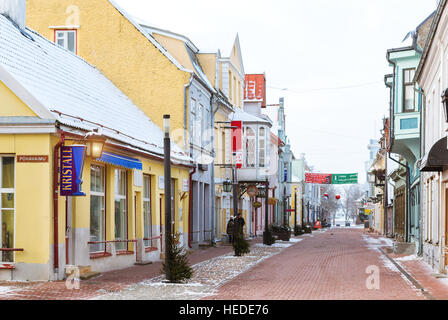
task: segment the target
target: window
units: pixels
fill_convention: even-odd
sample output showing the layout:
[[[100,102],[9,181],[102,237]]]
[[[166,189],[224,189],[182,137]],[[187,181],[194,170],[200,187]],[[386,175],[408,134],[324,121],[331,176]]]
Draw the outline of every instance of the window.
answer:
[[[70,51],[74,53],[77,53],[77,31],[75,30],[59,30],[55,31],[55,43]]]
[[[192,134],[191,132],[192,140],[192,144],[197,145],[201,144],[200,143],[201,128],[201,124],[200,120],[201,118],[200,114],[200,110],[197,110],[197,105],[196,100],[192,98],[191,100],[191,104],[190,109],[191,107]]]
[[[264,127],[260,127],[259,132],[259,167],[263,167],[262,168],[266,166],[266,130]]]
[[[115,171],[115,240],[127,240],[127,179],[127,175],[126,171],[117,169]],[[115,244],[117,250],[127,250],[127,242],[119,242]]]
[[[413,80],[415,73],[415,69],[404,69],[403,72],[403,108],[404,112],[412,112],[416,111],[415,100],[415,93],[414,89]]]
[[[152,232],[151,209],[151,177],[147,175],[144,175],[143,192],[143,199],[144,231],[144,238],[147,239],[152,238]],[[152,247],[152,241],[150,240],[145,240],[144,243],[145,247]]]
[[[230,71],[229,72],[229,100],[232,101],[233,95],[232,96],[233,90],[232,75]]]
[[[246,153],[245,158],[246,162],[245,164],[247,168],[254,168],[256,163],[256,158],[255,160],[256,154],[256,136],[255,132],[252,128],[248,127],[246,127],[246,138],[245,149]]]
[[[106,229],[105,225],[106,221],[105,212],[105,167],[96,165],[91,165],[91,180],[90,197],[91,195],[90,204],[90,241],[95,242],[101,241],[105,241],[106,235]],[[105,244],[103,243],[101,244],[94,244],[90,245],[90,252],[97,252],[105,250]]]
[[[1,230],[0,228],[1,248],[14,248],[14,235],[15,227],[14,229],[15,211],[15,157],[0,157],[0,222]],[[1,252],[0,262],[13,262],[13,252]]]

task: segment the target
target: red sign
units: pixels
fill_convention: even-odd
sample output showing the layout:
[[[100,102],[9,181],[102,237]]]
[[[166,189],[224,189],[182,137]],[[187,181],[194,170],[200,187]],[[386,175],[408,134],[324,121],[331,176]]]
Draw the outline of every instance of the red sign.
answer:
[[[237,168],[241,168],[243,163],[243,159],[242,138],[242,121],[231,121],[231,126],[237,128],[232,129],[232,152],[235,165],[236,164]]]
[[[321,184],[331,184],[332,182],[332,175],[330,174],[322,174],[310,173],[306,173],[305,176],[305,181],[306,183]]]
[[[246,85],[245,90],[244,99],[249,101],[254,100],[262,102],[262,108],[266,108],[266,79],[264,74],[246,74],[245,81]]]

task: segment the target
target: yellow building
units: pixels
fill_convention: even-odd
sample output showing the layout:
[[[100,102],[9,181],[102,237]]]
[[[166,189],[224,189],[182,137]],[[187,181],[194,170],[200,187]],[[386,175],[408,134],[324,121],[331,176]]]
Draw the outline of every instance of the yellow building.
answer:
[[[161,114],[171,114],[173,138],[199,165],[189,172],[190,187],[189,200],[193,215],[189,218],[188,233],[188,247],[193,248],[205,242],[209,244],[212,239],[213,210],[214,196],[213,166],[209,163],[213,155],[213,124],[211,120],[213,115],[213,97],[216,92],[204,74],[198,61],[198,49],[183,37],[161,30],[152,30],[147,26],[139,24],[111,0],[51,0],[45,1],[27,0],[27,23],[50,40],[74,52],[99,69],[161,128],[162,126]]]
[[[98,272],[122,268],[159,259],[164,246],[162,239],[164,222],[163,133],[133,102],[98,70],[84,60],[47,40],[33,30],[20,28],[0,13],[0,117],[0,214],[2,244],[0,262],[0,280],[50,280],[63,278],[66,265],[81,267],[81,272]],[[93,132],[105,138],[105,147],[101,157],[88,155],[83,163],[82,190],[85,196],[62,196],[60,185],[68,182],[61,177],[62,147],[84,144]],[[188,228],[188,184],[191,159],[181,148],[172,144],[173,211],[175,232],[185,233]],[[154,120],[161,121],[161,112]]]

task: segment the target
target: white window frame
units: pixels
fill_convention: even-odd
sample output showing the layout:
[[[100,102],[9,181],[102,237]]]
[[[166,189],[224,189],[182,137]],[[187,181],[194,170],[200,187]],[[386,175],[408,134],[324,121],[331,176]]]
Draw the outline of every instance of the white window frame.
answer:
[[[102,181],[103,187],[103,192],[94,191],[90,190],[90,194],[91,198],[93,196],[100,197],[103,199],[102,208],[103,224],[104,222],[102,235],[104,239],[99,241],[105,241],[106,239],[106,167],[103,165],[96,164],[92,164],[90,169],[91,171],[91,177],[92,175],[92,167],[97,167],[101,168],[102,171],[103,169],[103,177]],[[90,251],[90,253],[92,253],[101,252],[105,250],[105,244],[102,244],[103,249],[95,251]],[[90,246],[94,246],[96,245],[92,245]],[[90,214],[92,214],[91,211]]]
[[[256,168],[257,166],[257,129],[252,126],[245,126],[244,135],[245,139],[244,140],[244,167],[247,168]],[[253,153],[249,154],[249,148],[248,150],[250,140],[252,140],[254,148]],[[254,135],[252,136],[248,136],[248,133],[249,129],[253,131]],[[249,160],[253,160],[253,166],[249,164]]]
[[[151,208],[152,203],[151,199],[152,193],[152,187],[151,176],[149,175],[144,175],[143,178],[143,217],[144,233],[147,226],[145,219],[146,214],[145,209],[145,203],[149,204],[148,205],[149,211],[149,235],[148,237],[144,236],[144,238],[151,238],[153,237],[152,226],[152,206]],[[152,240],[145,240],[144,243],[145,248],[152,247]],[[147,197],[146,196],[147,180],[149,180],[149,198]]]
[[[115,239],[118,240],[129,240],[125,238],[127,238],[128,230],[128,201],[127,197],[128,187],[128,174],[127,170],[121,169],[115,169],[115,183],[114,200],[114,204],[118,201],[125,200],[124,210],[120,213],[125,215],[124,223],[125,221],[125,223],[123,239]],[[125,186],[124,195],[118,193],[117,182],[117,175],[121,175],[121,173],[125,173],[125,180],[124,182]],[[126,242],[117,242],[115,247],[119,251],[123,251],[128,250],[128,243]],[[116,238],[117,231],[116,229],[115,232],[115,236]],[[124,244],[125,249],[121,248],[121,247]],[[116,208],[115,208],[114,213],[115,215],[115,212]]]
[[[267,166],[267,131],[266,127],[262,126],[261,125],[258,129],[259,142],[258,145],[258,153],[257,151],[258,157],[258,166],[261,168],[266,168]],[[262,166],[261,159],[261,154],[263,157],[264,162]],[[261,148],[261,144],[262,140],[264,143],[264,148]],[[264,130],[264,135],[261,135],[261,131]]]
[[[77,54],[77,30],[60,30],[58,29],[54,31],[55,33],[55,43],[60,46],[61,46],[65,49],[76,54]],[[73,45],[74,51],[71,51],[69,48],[68,39],[68,35],[69,33],[73,33],[74,35],[74,47]],[[63,45],[59,44],[59,40],[63,39],[64,43]]]
[[[14,155],[0,155],[0,242],[0,248],[4,246],[2,242],[3,238],[2,230],[3,232],[2,225],[2,210],[8,211],[13,211],[14,226],[14,230],[13,243],[12,248],[16,247],[15,246],[16,234],[16,195],[15,191],[16,187],[16,160]],[[14,158],[14,188],[2,188],[3,172],[2,170],[3,166],[3,158]],[[2,194],[11,194],[11,192],[14,196],[14,208],[3,208],[2,201]],[[15,260],[15,252],[11,252],[12,254],[12,261],[3,261],[3,252],[0,252],[0,264],[13,264]]]

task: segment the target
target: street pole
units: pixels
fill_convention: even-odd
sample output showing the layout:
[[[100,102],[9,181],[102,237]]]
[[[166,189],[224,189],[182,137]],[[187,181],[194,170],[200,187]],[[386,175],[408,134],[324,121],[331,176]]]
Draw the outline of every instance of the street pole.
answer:
[[[265,230],[263,236],[263,244],[268,244],[268,238],[267,238],[269,230],[268,229],[268,225],[269,203],[269,181],[270,180],[266,179],[265,184]]]
[[[165,255],[166,277],[169,281],[171,277],[170,263],[172,259],[171,255],[172,249],[171,235],[172,231],[171,204],[171,162],[170,158],[171,154],[170,127],[170,115],[163,115],[164,134],[165,132],[164,141],[164,181],[165,203],[165,239],[166,249]]]
[[[294,233],[297,228],[297,190],[296,188],[294,195]]]

